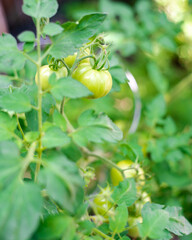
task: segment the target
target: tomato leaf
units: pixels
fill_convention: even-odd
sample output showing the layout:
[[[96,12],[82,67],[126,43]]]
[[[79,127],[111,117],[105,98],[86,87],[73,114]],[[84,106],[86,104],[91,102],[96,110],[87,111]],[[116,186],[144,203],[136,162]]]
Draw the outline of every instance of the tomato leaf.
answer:
[[[12,83],[9,77],[10,76],[4,75],[0,75],[0,88],[6,88],[10,85],[12,85]]]
[[[161,209],[160,210],[158,205],[156,209],[155,206],[155,204],[151,205],[150,203],[146,203],[143,208],[142,211],[143,223],[139,224],[139,231],[141,235],[142,238],[148,237],[154,239],[159,239],[163,238],[164,235],[167,234],[165,230],[169,220],[169,215],[165,210]],[[171,239],[171,234],[170,237]]]
[[[101,143],[106,141],[107,142],[115,142],[122,139],[122,133],[120,129],[115,125],[107,115],[103,113],[97,114],[92,110],[88,110],[84,112],[83,112],[79,118],[78,121],[79,125],[79,129],[78,127],[75,132],[71,133],[73,140],[79,145],[84,146],[88,144],[88,142],[94,142]]]
[[[38,224],[40,218],[42,207],[42,200],[41,196],[40,189],[35,183],[26,183],[19,181],[15,181],[5,190],[0,192],[0,238],[6,240],[24,240],[29,239],[36,228]]]
[[[109,71],[110,72],[113,79],[114,80],[115,80],[120,83],[125,83],[126,79],[126,77],[125,73],[121,67],[119,66],[114,66],[110,68]]]
[[[58,7],[58,5],[57,0],[40,0],[36,1],[32,0],[24,0],[23,3],[22,9],[25,14],[32,17],[37,18],[50,18],[56,14]]]
[[[50,54],[55,58],[63,58],[73,54],[77,51],[77,49],[81,47],[82,45],[83,44],[88,42],[90,37],[94,35],[97,31],[98,28],[105,19],[106,18],[106,14],[100,13],[94,13],[92,14],[86,15],[79,20],[79,22],[73,23],[68,23],[63,25],[64,29],[65,29],[63,33],[62,33],[57,36],[53,37],[53,46],[51,49]]]
[[[29,96],[21,92],[14,92],[12,93],[6,94],[0,97],[0,107],[4,109],[9,111],[13,111],[17,113],[27,112],[31,110],[31,106]]]
[[[43,146],[47,148],[60,147],[67,145],[70,143],[70,139],[65,132],[64,132],[58,127],[54,126],[49,128],[45,131],[45,134],[42,139]]]
[[[10,117],[8,113],[2,112],[0,112],[0,140],[4,140],[11,139],[13,137],[13,133],[16,128],[17,124],[16,118],[13,116],[14,117]]]
[[[67,129],[67,125],[66,121],[62,115],[56,110],[55,110],[53,114],[53,122],[56,126],[60,127],[63,131],[66,131]]]
[[[125,203],[127,207],[131,206],[136,200],[137,198],[136,193],[136,188],[135,181],[132,179],[125,179],[125,180],[119,183],[119,185],[114,188],[114,191],[111,197],[113,197],[112,198],[116,204],[120,204]]]
[[[55,23],[51,23],[53,22],[50,23],[46,25],[45,26],[43,30],[43,33],[50,36],[54,36],[60,33],[64,30],[61,26]]]
[[[15,143],[8,141],[3,141],[5,142],[0,142],[0,188],[1,188],[5,187],[18,177],[19,174],[22,166],[22,162],[20,158],[19,157],[19,150]],[[11,148],[11,152],[10,150]]]
[[[17,43],[15,38],[9,34],[2,34],[4,35],[0,36],[0,72],[2,72],[6,73],[14,69],[15,70],[19,70],[23,68],[24,67],[25,59],[21,51],[19,51],[17,47]]]
[[[82,203],[84,195],[83,188],[84,183],[82,178],[79,173],[77,166],[72,162],[67,159],[64,155],[54,154],[48,158],[47,156],[46,163],[44,169],[41,169],[39,176],[39,182],[46,190],[49,196],[60,205],[67,211],[72,214],[75,214],[77,209]]]
[[[127,207],[125,203],[122,203],[122,204],[118,206],[115,210],[115,216],[112,218],[110,218],[109,223],[110,230],[117,233],[121,233],[124,229],[127,223],[128,216],[128,212]]]
[[[26,31],[22,32],[22,33],[18,35],[18,39],[22,42],[34,42],[35,40],[35,34],[31,31]]]
[[[188,234],[192,233],[192,226],[185,217],[181,215],[181,208],[177,207],[173,207],[169,206],[164,209],[169,213],[169,221],[166,227],[167,230],[173,233],[178,236],[186,235],[190,235]]]
[[[56,99],[58,100],[62,100],[65,95],[65,97],[74,98],[79,98],[89,96],[93,95],[92,94],[84,85],[70,77],[65,77],[67,78],[62,78],[58,80],[53,83],[53,81],[50,83],[54,85],[52,85],[51,92]]]
[[[40,226],[38,230],[36,236],[35,234],[35,239],[40,240],[48,240],[57,239],[62,237],[64,239],[73,240],[75,236],[75,224],[74,219],[69,216],[61,215],[54,215],[56,216],[51,216],[47,217],[44,221],[42,221]]]

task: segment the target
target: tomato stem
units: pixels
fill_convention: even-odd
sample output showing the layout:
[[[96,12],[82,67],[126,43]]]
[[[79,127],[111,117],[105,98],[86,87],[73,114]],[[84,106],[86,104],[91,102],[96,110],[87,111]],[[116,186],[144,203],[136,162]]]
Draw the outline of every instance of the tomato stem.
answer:
[[[28,53],[23,52],[23,54],[26,58],[37,66],[38,65],[36,61],[27,54]]]
[[[68,75],[70,75],[70,69],[63,59],[59,59],[58,61],[57,59],[57,62],[61,62],[66,68],[68,72]]]
[[[19,121],[18,115],[16,113],[16,116],[18,128],[20,131],[24,141],[26,141],[25,138],[25,136]]]
[[[75,130],[71,123],[70,122],[64,111],[65,97],[64,97],[61,103],[60,110],[60,112],[64,118],[67,124],[67,129],[68,127],[69,132],[74,132]]]
[[[41,87],[40,76],[41,58],[41,54],[40,37],[40,33],[41,35],[40,28],[40,20],[38,17],[36,23],[37,41],[37,49],[38,57],[37,68],[38,90],[38,122],[39,136],[38,157],[41,161],[42,153],[42,92]],[[39,172],[41,164],[39,161],[36,165],[35,174],[35,181],[37,181],[38,172]]]
[[[97,228],[93,228],[93,232],[94,232],[99,235],[105,239],[110,240],[114,240],[114,238],[112,237],[107,236],[107,235],[98,229]]]

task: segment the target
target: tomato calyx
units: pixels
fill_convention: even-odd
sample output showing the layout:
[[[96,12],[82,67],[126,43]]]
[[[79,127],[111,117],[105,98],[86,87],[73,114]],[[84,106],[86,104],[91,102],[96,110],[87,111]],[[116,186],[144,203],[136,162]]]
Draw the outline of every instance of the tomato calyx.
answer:
[[[69,76],[70,74],[70,69],[63,59],[59,59],[51,58],[51,59],[50,61],[50,57],[49,55],[47,61],[49,65],[49,68],[54,71],[58,71],[56,70],[63,68],[64,66],[67,70]]]

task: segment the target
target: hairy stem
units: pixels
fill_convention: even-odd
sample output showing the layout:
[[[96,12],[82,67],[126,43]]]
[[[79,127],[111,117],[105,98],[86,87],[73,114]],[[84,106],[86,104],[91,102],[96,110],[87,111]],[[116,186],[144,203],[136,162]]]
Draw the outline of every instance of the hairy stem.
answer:
[[[16,113],[16,116],[18,128],[20,131],[24,141],[25,141],[25,136],[19,121],[18,115]]]
[[[93,232],[99,235],[105,239],[110,240],[112,240],[115,239],[108,236],[104,233],[98,229],[97,228],[93,228]]]
[[[41,58],[41,54],[40,37],[40,20],[38,17],[37,22],[36,28],[37,30],[37,51],[38,55],[37,70],[38,88],[38,120],[39,138],[38,155],[38,157],[41,161],[42,153],[42,92],[41,87],[40,76]],[[37,181],[38,172],[39,172],[41,165],[39,161],[36,165],[35,174],[35,181]]]

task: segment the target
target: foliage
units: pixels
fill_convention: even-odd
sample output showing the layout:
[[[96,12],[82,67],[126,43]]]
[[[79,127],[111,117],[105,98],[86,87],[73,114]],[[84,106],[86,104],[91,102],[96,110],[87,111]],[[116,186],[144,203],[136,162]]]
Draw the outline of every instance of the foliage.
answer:
[[[192,233],[192,226],[184,216],[180,207],[168,205],[164,187],[169,186],[171,193],[175,190],[178,195],[185,190],[188,194],[190,186],[190,165],[192,129],[188,128],[180,130],[168,111],[167,102],[173,94],[166,95],[169,87],[167,79],[162,73],[160,65],[153,55],[153,61],[149,55],[153,53],[151,46],[156,40],[161,47],[172,54],[176,54],[177,44],[174,40],[179,27],[168,21],[163,13],[154,14],[148,1],[138,2],[134,9],[139,16],[137,21],[131,8],[121,2],[100,1],[100,11],[84,15],[76,22],[55,23],[48,20],[57,13],[58,5],[56,0],[24,0],[22,9],[25,14],[33,18],[36,28],[36,35],[28,30],[18,35],[18,40],[24,43],[22,51],[17,48],[17,41],[11,34],[3,34],[0,39],[0,159],[0,239],[7,240],[63,239],[72,240],[131,239],[134,229],[137,239],[171,239],[173,234],[181,237]],[[125,74],[118,59],[137,54],[139,48],[143,51],[147,60],[146,69],[157,91],[155,95],[145,106],[144,118],[137,133],[128,136],[112,121],[122,117],[121,108],[115,110],[111,104],[119,106],[116,92],[125,87]],[[73,78],[73,73],[86,58],[93,71],[109,71],[113,80],[113,88],[108,96],[92,101],[93,92],[78,80]],[[100,31],[108,31],[112,29],[123,36],[125,45],[114,44],[109,55],[107,40]],[[48,79],[48,84],[43,90],[41,86],[41,67],[47,64],[53,73]],[[108,172],[112,167],[121,173],[123,180],[116,186],[111,185]],[[122,170],[116,163],[124,159],[130,159],[135,163]],[[47,35],[52,42],[41,50],[40,39]],[[64,59],[75,54],[73,66],[68,66]],[[139,216],[141,221],[132,226],[128,220]],[[65,69],[69,76],[57,76],[58,69]],[[134,177],[130,178],[125,171],[135,171]],[[156,37],[159,28],[163,28],[162,32]],[[136,38],[138,42],[130,41],[130,38]],[[105,13],[105,9],[109,9],[109,16]],[[117,13],[122,15],[115,21]],[[152,203],[150,197],[146,191],[152,196]],[[123,52],[126,48],[130,52]],[[146,176],[139,176],[140,172]],[[162,204],[155,204],[154,200]],[[104,113],[105,108],[109,114]]]

